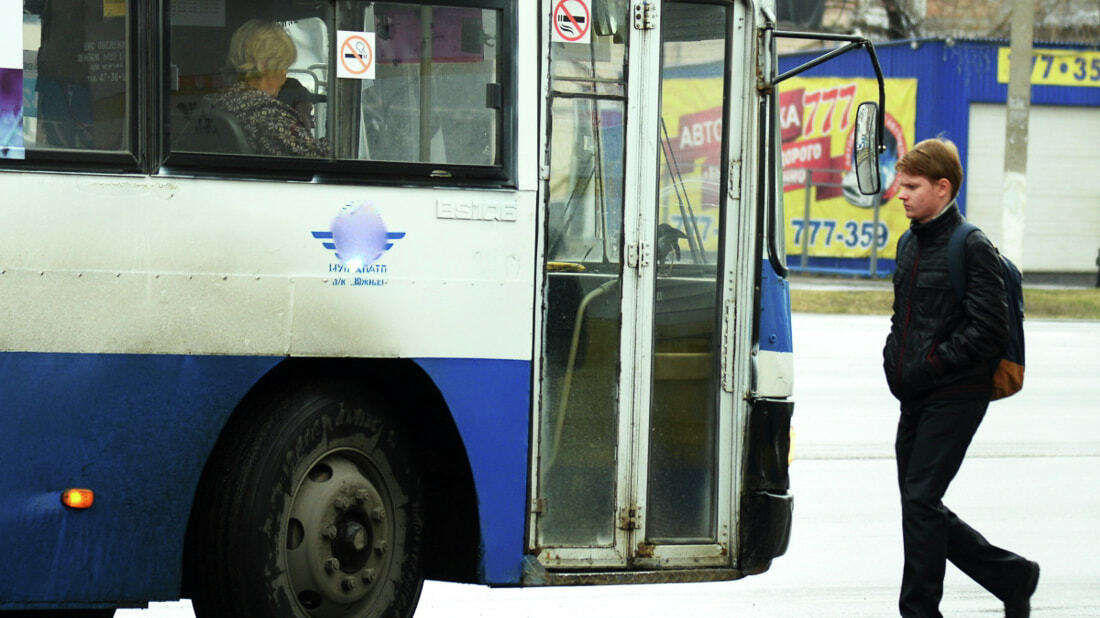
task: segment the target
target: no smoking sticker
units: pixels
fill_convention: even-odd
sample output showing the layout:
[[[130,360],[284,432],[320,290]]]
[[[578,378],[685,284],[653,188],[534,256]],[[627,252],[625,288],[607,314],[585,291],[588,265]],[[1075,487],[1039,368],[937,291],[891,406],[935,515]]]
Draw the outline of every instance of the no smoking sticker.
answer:
[[[591,21],[590,0],[558,0],[554,7],[552,15],[552,41],[556,42],[589,44],[591,36]]]
[[[337,55],[336,72],[338,78],[361,79],[375,79],[375,34],[367,32],[338,31],[337,35],[336,50]]]

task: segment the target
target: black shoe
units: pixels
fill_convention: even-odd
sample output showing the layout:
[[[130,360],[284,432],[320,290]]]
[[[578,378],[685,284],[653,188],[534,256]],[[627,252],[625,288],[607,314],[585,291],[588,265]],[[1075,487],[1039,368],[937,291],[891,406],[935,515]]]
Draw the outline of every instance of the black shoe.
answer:
[[[1006,618],[1028,618],[1030,615],[1030,598],[1036,590],[1039,577],[1040,570],[1039,566],[1036,562],[1028,561],[1028,573],[1026,579],[1022,585],[1014,591],[1012,595],[1005,601],[1005,614]]]

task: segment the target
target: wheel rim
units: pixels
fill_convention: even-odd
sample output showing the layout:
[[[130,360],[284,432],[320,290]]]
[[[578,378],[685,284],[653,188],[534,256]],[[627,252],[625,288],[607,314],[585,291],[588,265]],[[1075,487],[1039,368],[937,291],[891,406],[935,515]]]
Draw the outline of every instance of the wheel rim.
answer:
[[[368,457],[355,450],[337,450],[324,455],[311,464],[291,496],[291,507],[284,531],[287,572],[292,595],[305,614],[317,618],[326,618],[362,614],[364,609],[375,601],[389,579],[394,532],[394,504]]]

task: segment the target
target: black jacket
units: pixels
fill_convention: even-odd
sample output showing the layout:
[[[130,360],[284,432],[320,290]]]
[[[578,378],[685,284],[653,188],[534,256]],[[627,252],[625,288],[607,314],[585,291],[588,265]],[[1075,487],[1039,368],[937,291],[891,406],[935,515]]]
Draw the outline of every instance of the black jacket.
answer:
[[[982,231],[971,232],[965,244],[967,284],[966,299],[960,304],[956,299],[950,283],[947,246],[952,231],[964,221],[954,203],[942,215],[924,224],[911,223],[912,236],[897,257],[897,268],[893,276],[894,294],[892,325],[884,350],[884,369],[891,392],[904,404],[953,399],[989,399],[994,362],[1007,336],[1007,301],[999,254]]]

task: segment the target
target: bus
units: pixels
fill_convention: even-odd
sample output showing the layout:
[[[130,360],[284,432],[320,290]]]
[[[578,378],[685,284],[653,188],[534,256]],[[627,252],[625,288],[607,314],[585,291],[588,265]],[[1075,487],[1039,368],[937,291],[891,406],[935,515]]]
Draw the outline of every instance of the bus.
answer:
[[[502,587],[729,580],[765,571],[787,547],[793,506],[787,474],[793,361],[778,185],[775,39],[803,35],[776,30],[773,4],[767,1],[483,0],[4,0],[0,5],[0,82],[7,129],[0,131],[0,584],[0,614],[40,616],[109,616],[117,609],[189,597],[198,617],[412,616],[425,578]],[[853,128],[853,166],[873,193],[881,131],[881,101],[861,104]],[[294,50],[282,65],[239,60],[273,24]],[[320,150],[304,155],[270,150],[258,126],[273,123]],[[218,106],[228,91],[252,99],[252,113]],[[874,48],[859,37],[835,37],[841,50]]]

